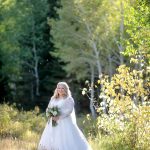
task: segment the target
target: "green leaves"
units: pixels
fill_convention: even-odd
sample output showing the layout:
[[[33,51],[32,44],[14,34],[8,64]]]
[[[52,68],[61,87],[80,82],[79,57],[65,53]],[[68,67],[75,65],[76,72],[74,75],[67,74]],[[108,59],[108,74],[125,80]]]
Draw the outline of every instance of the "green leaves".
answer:
[[[127,43],[126,51],[125,53],[131,56],[131,55],[135,55],[139,50],[142,54],[145,51],[147,53],[146,49],[143,47],[148,47],[150,44],[148,39],[150,38],[149,35],[147,35],[150,33],[150,29],[148,17],[150,13],[148,5],[144,2],[146,1],[140,2],[142,1],[133,1],[135,2],[131,4],[126,7],[125,11],[125,25],[127,29],[126,28],[126,33],[131,37],[125,40],[128,44]],[[146,34],[147,32],[148,34]]]

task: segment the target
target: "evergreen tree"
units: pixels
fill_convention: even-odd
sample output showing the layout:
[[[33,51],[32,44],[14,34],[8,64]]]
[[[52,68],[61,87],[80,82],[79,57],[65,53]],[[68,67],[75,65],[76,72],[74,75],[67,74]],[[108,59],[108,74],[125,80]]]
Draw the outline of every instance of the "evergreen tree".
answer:
[[[2,101],[6,99],[12,103],[15,102],[22,107],[27,108],[31,108],[35,106],[35,105],[39,105],[44,108],[47,104],[50,96],[53,92],[55,86],[58,80],[64,76],[64,72],[61,68],[61,65],[58,60],[50,55],[49,51],[53,51],[54,47],[51,41],[51,36],[49,35],[50,29],[47,23],[47,17],[57,17],[54,7],[58,7],[57,2],[50,0],[49,2],[46,0],[34,1],[36,0],[25,0],[21,1],[11,0],[7,3],[4,2],[6,1],[2,1],[0,19],[1,19],[0,32],[0,60],[1,64],[0,71],[0,83],[1,91],[5,91]]]

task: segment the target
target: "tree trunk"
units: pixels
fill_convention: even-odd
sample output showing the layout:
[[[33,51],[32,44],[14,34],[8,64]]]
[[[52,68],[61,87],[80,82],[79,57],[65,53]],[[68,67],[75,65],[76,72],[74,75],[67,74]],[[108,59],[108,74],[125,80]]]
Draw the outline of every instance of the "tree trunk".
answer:
[[[120,63],[121,65],[124,64],[124,60],[122,52],[124,51],[123,45],[122,44],[123,40],[124,26],[124,11],[123,4],[121,1],[121,11],[120,9],[121,13],[120,11],[121,15],[120,26],[120,44],[119,48],[120,56]]]
[[[144,59],[142,54],[141,53],[140,49],[139,51],[139,70],[142,70],[144,66],[144,62],[142,60]],[[144,104],[144,94],[143,96],[142,94],[141,99],[142,104]],[[144,83],[142,83],[142,86],[144,86]],[[145,69],[146,71],[146,68]],[[144,82],[145,82],[145,81],[144,80]]]
[[[102,69],[100,60],[99,56],[99,52],[97,48],[96,42],[92,39],[90,39],[92,43],[92,45],[93,53],[96,59],[97,68],[99,76],[102,74]],[[89,38],[92,37],[92,33],[90,28],[87,22],[85,22],[85,24],[87,29],[88,35],[89,33]]]
[[[36,96],[39,96],[40,95],[39,88],[39,78],[38,65],[39,59],[37,55],[36,42],[35,44],[34,38],[33,39],[32,44],[33,47],[32,48],[33,53],[34,67],[35,82],[36,84],[36,91],[35,92]],[[35,37],[35,26],[33,21],[33,37],[34,37]]]
[[[123,45],[122,44],[123,40],[124,26],[124,11],[123,4],[121,1],[120,8],[120,12],[121,16],[120,23],[120,43],[119,47],[120,57],[120,65],[123,65],[124,64],[124,60],[122,52],[124,51]],[[120,91],[120,92],[123,97],[124,93],[124,91],[121,86]]]
[[[33,43],[34,47],[33,45],[34,58],[34,62],[35,60],[34,65],[34,71],[36,86],[36,96],[39,96],[40,95],[39,90],[39,79],[38,66],[39,59],[38,59],[36,50],[34,41]]]
[[[100,60],[99,56],[99,52],[97,48],[96,44],[93,40],[92,42],[93,48],[95,54],[97,67],[98,73],[100,77],[102,73],[102,69]]]
[[[34,87],[32,82],[31,85],[31,100],[34,101]]]
[[[94,106],[94,66],[93,65],[89,66],[91,67],[91,85],[90,98],[90,108],[92,115],[93,118],[96,119],[96,114]]]
[[[99,53],[100,51],[97,47],[97,45],[96,40],[92,39],[93,35],[90,25],[87,21],[84,21],[84,22],[87,32],[89,40],[90,41],[92,42],[90,43],[93,51],[93,56],[95,56],[96,60],[93,60],[96,62],[96,66],[98,71],[99,78],[101,79],[102,71],[102,66],[100,60]],[[104,107],[104,113],[108,112],[107,111],[106,107]],[[80,6],[81,13],[84,13],[84,11]],[[101,100],[106,104],[105,99]],[[100,40],[98,38],[100,37],[97,37],[97,40]],[[87,43],[89,43],[88,40]]]
[[[108,55],[109,68],[109,73],[110,79],[112,77],[113,73],[112,69],[113,71],[112,66],[112,59],[110,53]]]

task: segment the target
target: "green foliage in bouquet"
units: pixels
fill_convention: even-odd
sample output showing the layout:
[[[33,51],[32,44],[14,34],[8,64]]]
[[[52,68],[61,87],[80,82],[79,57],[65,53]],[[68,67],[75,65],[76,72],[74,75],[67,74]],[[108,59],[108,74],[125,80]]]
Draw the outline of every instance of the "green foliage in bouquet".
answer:
[[[46,115],[48,118],[49,120],[51,117],[55,117],[60,116],[60,109],[56,106],[54,107],[48,107],[46,111]],[[57,125],[57,121],[53,120],[52,121],[52,126],[55,127]]]

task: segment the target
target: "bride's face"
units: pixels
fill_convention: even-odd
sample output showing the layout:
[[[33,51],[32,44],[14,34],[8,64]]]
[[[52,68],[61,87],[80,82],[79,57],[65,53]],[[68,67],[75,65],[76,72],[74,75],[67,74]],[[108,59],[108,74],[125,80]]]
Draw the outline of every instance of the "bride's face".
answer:
[[[61,85],[58,85],[57,87],[57,91],[60,97],[61,96],[65,96],[66,92],[65,94],[65,87]]]

